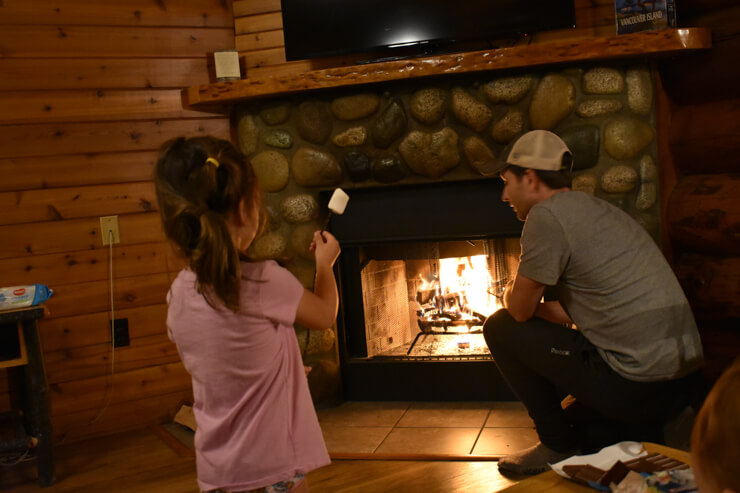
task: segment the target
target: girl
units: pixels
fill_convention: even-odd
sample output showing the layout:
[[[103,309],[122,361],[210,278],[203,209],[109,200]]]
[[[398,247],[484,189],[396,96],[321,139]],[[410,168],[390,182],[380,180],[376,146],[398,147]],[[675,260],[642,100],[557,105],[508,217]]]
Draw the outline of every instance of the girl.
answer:
[[[155,183],[164,231],[188,264],[173,281],[168,297],[167,330],[192,378],[196,424],[195,442],[198,483],[202,491],[308,492],[304,474],[330,463],[309,391],[293,325],[295,321],[313,330],[331,327],[337,315],[338,295],[332,267],[340,252],[337,240],[327,232],[315,232],[311,248],[315,252],[316,275],[314,292],[306,291],[293,275],[273,261],[246,262],[244,254],[259,230],[261,196],[253,170],[246,157],[229,142],[211,137],[174,139],[163,146],[156,166]]]

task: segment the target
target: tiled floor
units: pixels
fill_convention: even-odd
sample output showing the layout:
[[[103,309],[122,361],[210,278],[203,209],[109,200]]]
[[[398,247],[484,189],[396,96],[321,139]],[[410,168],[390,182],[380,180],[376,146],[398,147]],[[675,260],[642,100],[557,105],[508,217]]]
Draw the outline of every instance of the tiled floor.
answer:
[[[318,414],[328,450],[333,458],[433,458],[445,459],[458,458],[495,459],[535,444],[538,440],[533,424],[522,404],[518,402],[346,402],[338,407],[320,410]]]

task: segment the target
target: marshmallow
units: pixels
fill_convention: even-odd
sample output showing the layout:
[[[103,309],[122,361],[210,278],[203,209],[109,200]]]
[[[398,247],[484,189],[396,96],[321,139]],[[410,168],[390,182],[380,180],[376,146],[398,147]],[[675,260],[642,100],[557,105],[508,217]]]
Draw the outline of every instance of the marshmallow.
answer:
[[[334,213],[342,215],[344,211],[349,200],[349,196],[340,188],[336,188],[332,195],[328,204],[328,209]]]

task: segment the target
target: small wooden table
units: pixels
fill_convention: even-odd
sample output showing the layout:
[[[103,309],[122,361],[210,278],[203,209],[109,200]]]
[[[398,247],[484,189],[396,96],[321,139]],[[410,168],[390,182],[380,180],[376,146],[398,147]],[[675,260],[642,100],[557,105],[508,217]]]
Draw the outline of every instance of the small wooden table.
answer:
[[[36,453],[39,478],[39,484],[43,487],[52,485],[55,481],[54,463],[52,453],[52,438],[48,389],[37,325],[37,320],[44,316],[45,310],[42,305],[20,309],[0,312],[0,331],[18,330],[19,357],[0,362],[0,367],[7,367],[10,373],[22,374],[22,384],[20,393],[24,419],[27,431],[33,437],[37,439]]]
[[[539,493],[543,492],[554,493],[594,493],[596,490],[569,480],[551,470],[535,476],[530,477],[521,481],[516,484],[502,490],[498,493]],[[689,452],[645,441],[644,446],[649,453],[659,453],[671,458],[684,462],[691,465]]]

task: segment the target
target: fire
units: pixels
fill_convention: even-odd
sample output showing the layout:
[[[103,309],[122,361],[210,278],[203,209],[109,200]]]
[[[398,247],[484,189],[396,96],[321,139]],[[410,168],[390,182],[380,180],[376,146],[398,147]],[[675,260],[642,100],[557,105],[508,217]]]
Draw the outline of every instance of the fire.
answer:
[[[420,324],[444,327],[445,331],[451,326],[465,326],[469,332],[471,327],[481,325],[485,318],[501,307],[499,300],[492,293],[491,287],[494,283],[489,272],[486,255],[474,255],[476,256],[444,258],[439,260],[439,272],[436,276],[432,273],[425,277],[420,275],[421,284],[417,298],[421,305],[419,316]]]

